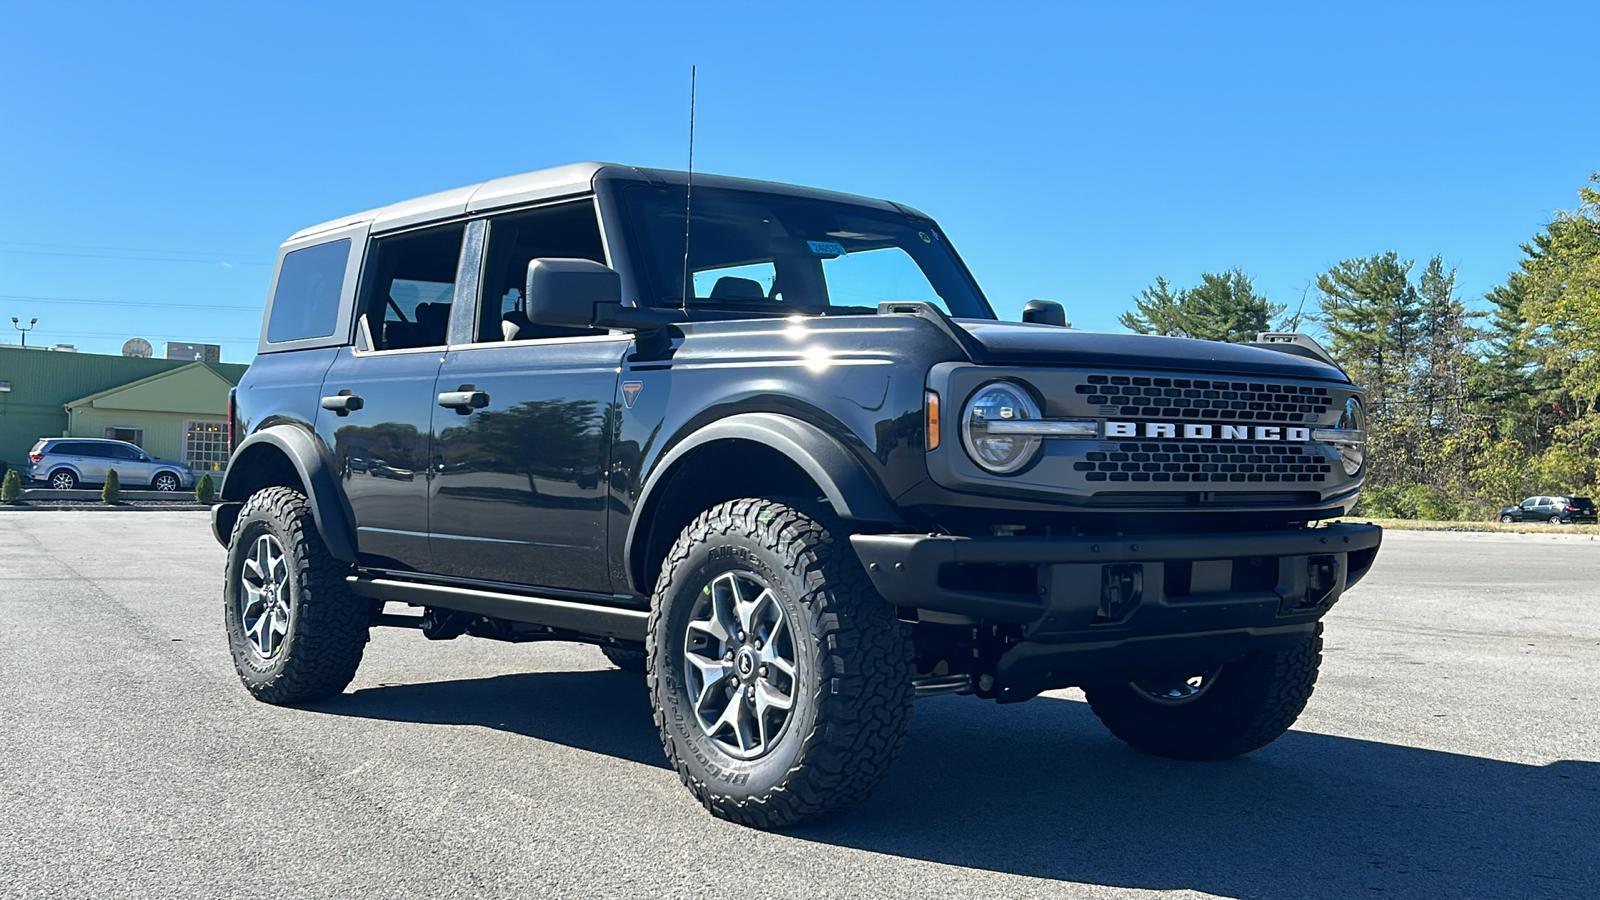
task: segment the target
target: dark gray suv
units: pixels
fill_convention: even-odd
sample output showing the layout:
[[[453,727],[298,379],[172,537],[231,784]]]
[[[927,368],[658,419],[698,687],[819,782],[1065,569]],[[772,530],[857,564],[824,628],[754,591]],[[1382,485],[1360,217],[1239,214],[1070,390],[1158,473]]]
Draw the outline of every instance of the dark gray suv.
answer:
[[[855,802],[877,783],[905,742],[914,698],[954,692],[1007,703],[1076,685],[1111,732],[1139,750],[1184,760],[1228,758],[1269,744],[1295,721],[1316,682],[1323,615],[1373,565],[1382,532],[1371,525],[1325,523],[1351,510],[1365,475],[1363,392],[1304,335],[1264,334],[1254,346],[1070,330],[1060,305],[1031,301],[1019,322],[1001,322],[937,222],[906,205],[788,185],[695,175],[625,166],[582,164],[488,182],[332,221],[295,234],[281,247],[256,360],[234,393],[231,459],[213,529],[229,550],[223,608],[232,657],[244,685],[264,703],[299,704],[338,695],[354,676],[372,626],[413,628],[431,640],[586,641],[647,682],[664,752],[685,785],[714,815],[761,828],[793,824]]]
[[[194,487],[194,475],[183,463],[153,457],[134,444],[116,440],[87,438],[52,438],[40,440],[30,452],[28,465],[22,469],[22,476],[29,481],[46,483],[53,488],[66,490],[87,484],[103,484],[109,470],[116,469],[120,485],[131,488],[146,487],[158,491],[171,492]]]

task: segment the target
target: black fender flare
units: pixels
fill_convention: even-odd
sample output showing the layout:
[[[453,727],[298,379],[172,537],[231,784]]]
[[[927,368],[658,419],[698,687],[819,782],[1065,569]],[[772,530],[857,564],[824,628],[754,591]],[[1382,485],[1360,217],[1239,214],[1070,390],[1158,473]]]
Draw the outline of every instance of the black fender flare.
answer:
[[[865,467],[841,442],[813,424],[787,415],[767,412],[751,412],[730,416],[707,424],[676,443],[656,461],[641,490],[627,532],[623,554],[632,580],[634,556],[645,510],[650,509],[653,494],[667,482],[679,462],[699,447],[722,440],[744,440],[769,446],[796,464],[819,486],[835,513],[843,519],[899,524],[903,519]]]
[[[352,518],[332,463],[321,440],[306,428],[297,425],[281,424],[263,428],[248,436],[235,450],[219,493],[220,507],[235,504],[232,515],[222,515],[215,509],[213,513],[213,527],[220,542],[226,544],[237,514],[237,505],[248,498],[248,476],[242,467],[232,464],[242,459],[251,448],[267,445],[279,452],[296,471],[310,501],[316,526],[331,555],[341,561],[354,564],[358,561]]]

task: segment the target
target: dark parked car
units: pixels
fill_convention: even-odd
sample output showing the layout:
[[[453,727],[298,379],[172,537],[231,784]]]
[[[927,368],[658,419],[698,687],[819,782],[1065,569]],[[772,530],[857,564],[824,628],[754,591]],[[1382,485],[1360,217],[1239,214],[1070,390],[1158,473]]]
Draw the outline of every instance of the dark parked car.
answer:
[[[1590,498],[1554,495],[1528,497],[1518,505],[1504,508],[1496,516],[1501,523],[1534,522],[1547,522],[1553,524],[1592,524],[1597,522],[1597,509]]]
[[[587,641],[646,682],[664,751],[684,784],[715,815],[756,827],[788,826],[860,800],[904,745],[914,698],[953,692],[1008,703],[1074,685],[1115,736],[1145,752],[1181,759],[1220,759],[1251,752],[1284,734],[1310,697],[1321,657],[1323,615],[1374,564],[1380,528],[1331,522],[1354,507],[1365,474],[1362,391],[1305,335],[1262,334],[1254,346],[1069,330],[1060,305],[1033,300],[1017,322],[1001,322],[935,221],[901,204],[789,186],[696,174],[690,201],[686,174],[590,163],[494,181],[319,225],[293,236],[280,251],[257,358],[233,395],[231,462],[214,515],[215,537],[229,548],[223,611],[232,655],[244,685],[264,703],[301,704],[340,694],[357,670],[372,626],[415,628],[428,638]]]

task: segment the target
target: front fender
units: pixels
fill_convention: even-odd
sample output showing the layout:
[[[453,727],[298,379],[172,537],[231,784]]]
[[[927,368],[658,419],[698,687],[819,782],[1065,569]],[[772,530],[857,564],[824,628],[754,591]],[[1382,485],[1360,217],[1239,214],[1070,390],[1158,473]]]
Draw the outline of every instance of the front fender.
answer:
[[[716,420],[682,439],[656,461],[633,507],[636,512],[629,524],[624,551],[626,559],[632,560],[644,510],[651,510],[652,495],[669,481],[677,463],[698,448],[717,441],[742,440],[762,444],[778,451],[802,469],[819,487],[836,514],[845,519],[889,523],[901,523],[901,516],[863,465],[839,441],[811,423],[778,413],[750,412]]]
[[[273,458],[285,460],[297,476],[311,503],[315,524],[331,555],[345,563],[357,563],[355,535],[347,502],[340,487],[336,469],[319,438],[302,426],[284,424],[266,427],[250,435],[235,450],[219,493],[223,506],[244,501],[258,489],[280,481],[263,482],[259,468]],[[231,519],[224,524],[214,513],[214,524],[219,540],[225,543],[231,528]]]

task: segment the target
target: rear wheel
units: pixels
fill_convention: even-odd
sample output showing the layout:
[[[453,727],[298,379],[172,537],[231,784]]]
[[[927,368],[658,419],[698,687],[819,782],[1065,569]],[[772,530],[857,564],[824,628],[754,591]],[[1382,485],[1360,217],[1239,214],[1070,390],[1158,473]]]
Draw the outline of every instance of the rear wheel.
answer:
[[[720,504],[696,517],[670,549],[653,597],[648,640],[648,681],[665,752],[683,782],[713,815],[749,826],[771,828],[792,825],[851,805],[868,794],[900,751],[910,722],[913,696],[910,639],[895,611],[872,589],[858,560],[829,515],[804,513],[796,505],[764,499],[742,499]]]
[[[1321,659],[1321,624],[1317,631],[1283,652],[1251,654],[1208,671],[1187,677],[1128,682],[1084,689],[1092,710],[1116,737],[1142,752],[1176,759],[1207,760],[1230,758],[1261,748],[1281,736],[1297,718],[1312,693]]]
[[[1553,515],[1549,517],[1548,522],[1551,524],[1561,524],[1563,519],[1558,515]]]
[[[180,482],[177,476],[168,472],[159,473],[152,481],[152,486],[155,490],[163,492],[176,492],[179,488]]]
[[[78,480],[74,473],[68,470],[58,470],[50,475],[49,480],[49,484],[53,489],[62,490],[70,490],[75,488],[78,484]]]
[[[230,540],[224,594],[225,627],[235,667],[244,685],[257,699],[274,704],[295,704],[325,699],[341,692],[354,676],[368,639],[370,606],[356,597],[344,582],[349,567],[331,557],[316,528],[310,504],[304,494],[286,487],[270,487],[253,494],[241,508]]]

